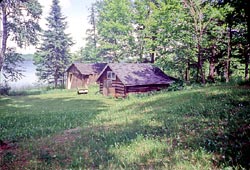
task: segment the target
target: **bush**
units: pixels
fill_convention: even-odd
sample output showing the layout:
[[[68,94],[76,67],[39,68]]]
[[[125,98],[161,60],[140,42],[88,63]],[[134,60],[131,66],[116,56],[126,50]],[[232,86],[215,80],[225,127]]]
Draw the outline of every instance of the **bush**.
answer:
[[[243,80],[239,82],[238,85],[243,86],[250,86],[250,80]]]
[[[183,81],[179,80],[175,82],[168,87],[168,91],[175,91],[182,90],[186,85]]]
[[[0,95],[9,95],[9,92],[11,88],[6,82],[2,83],[0,85]]]

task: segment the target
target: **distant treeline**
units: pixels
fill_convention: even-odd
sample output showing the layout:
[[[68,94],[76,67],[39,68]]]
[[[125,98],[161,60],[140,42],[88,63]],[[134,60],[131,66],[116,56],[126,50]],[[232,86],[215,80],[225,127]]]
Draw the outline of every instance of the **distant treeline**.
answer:
[[[32,54],[22,54],[22,58],[27,61],[28,60],[33,60],[34,59],[34,55]]]

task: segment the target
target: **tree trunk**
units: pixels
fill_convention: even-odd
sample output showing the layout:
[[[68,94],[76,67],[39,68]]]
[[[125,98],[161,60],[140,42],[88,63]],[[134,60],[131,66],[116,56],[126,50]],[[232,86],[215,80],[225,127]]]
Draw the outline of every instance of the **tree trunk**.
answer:
[[[232,27],[230,23],[229,27],[228,36],[228,47],[227,54],[228,52],[227,57],[225,64],[225,69],[224,73],[225,81],[228,82],[229,82],[230,78],[230,67],[231,53],[231,49],[232,33],[231,31]]]
[[[152,52],[150,54],[150,62],[153,63],[155,62],[156,52],[156,48],[154,45],[152,48]],[[156,40],[156,36],[152,36],[152,41],[155,42]],[[156,34],[155,30],[153,33]]]
[[[201,51],[200,40],[198,40],[197,48],[198,52],[198,56],[197,71],[197,81],[202,83],[203,84],[207,83],[205,81],[205,76],[203,71],[203,67],[201,55]]]
[[[140,62],[143,62],[143,46],[144,45],[140,44],[139,54]]]
[[[57,88],[58,86],[58,81],[57,74],[54,78],[54,87]]]
[[[185,80],[188,84],[190,81],[190,63],[188,60],[187,65],[185,72]]]
[[[150,52],[150,62],[153,63],[155,62],[155,52],[154,50],[151,54]]]
[[[212,55],[209,60],[209,76],[208,77],[209,81],[213,82],[214,83],[215,82],[214,78],[215,70],[215,49],[213,45],[212,50]]]
[[[249,59],[250,51],[250,20],[249,22],[250,18],[250,14],[249,5],[250,5],[249,1],[246,1],[247,3],[246,7],[245,5],[245,10],[247,21],[247,43],[248,41],[247,46],[246,58],[245,69],[245,80],[249,80],[249,67],[250,57]]]
[[[57,88],[58,86],[58,68],[56,68],[54,76],[54,87]]]
[[[0,27],[2,27],[3,31],[2,29],[1,43],[2,41],[0,52],[0,76],[1,74],[5,58],[6,47],[7,43],[8,36],[7,27],[7,17],[6,8],[2,3],[1,9],[2,7],[2,25]]]
[[[245,54],[245,80],[248,81],[249,79],[249,47],[248,45],[247,50]]]

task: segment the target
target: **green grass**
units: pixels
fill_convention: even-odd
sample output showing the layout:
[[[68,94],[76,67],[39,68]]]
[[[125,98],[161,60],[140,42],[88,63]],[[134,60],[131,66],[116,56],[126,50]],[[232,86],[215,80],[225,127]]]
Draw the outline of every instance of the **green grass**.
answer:
[[[1,147],[0,153],[0,168],[5,169],[177,169],[228,169],[233,168],[242,169],[250,167],[248,154],[250,147],[249,143],[250,139],[250,88],[221,85],[217,86],[191,89],[173,92],[164,91],[153,94],[132,95],[125,99],[115,99],[97,94],[98,88],[95,86],[90,88],[90,93],[86,95],[77,95],[76,91],[60,90],[55,90],[32,93],[28,92],[23,95],[0,98],[0,139],[8,145],[8,149]]]

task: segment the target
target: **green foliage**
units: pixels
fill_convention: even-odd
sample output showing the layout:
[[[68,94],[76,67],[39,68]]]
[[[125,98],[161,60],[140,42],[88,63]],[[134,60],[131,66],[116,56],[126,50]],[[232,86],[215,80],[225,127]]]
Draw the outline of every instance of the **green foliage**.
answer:
[[[16,67],[22,60],[21,56],[15,52],[16,51],[9,46],[9,40],[16,45],[21,48],[25,46],[32,45],[36,45],[38,41],[38,34],[41,30],[41,29],[38,23],[39,19],[42,14],[42,8],[40,4],[37,0],[28,1],[10,0],[4,0],[0,2],[1,26],[1,42],[0,47],[1,51],[0,56],[0,73],[2,76],[2,73],[12,81],[18,79],[21,75],[19,68]]]
[[[178,81],[177,81],[171,84],[170,87],[169,86],[167,90],[170,91],[176,91],[181,90],[186,86],[184,82],[180,80]]]
[[[125,99],[117,99],[109,98],[96,94],[98,86],[89,87],[89,93],[85,95],[77,95],[75,90],[50,90],[38,95],[4,97],[0,98],[0,125],[1,130],[0,137],[1,141],[7,142],[13,154],[8,156],[7,150],[0,154],[1,161],[5,157],[6,163],[11,162],[12,169],[20,167],[20,160],[27,161],[23,169],[97,169],[200,169],[223,169],[227,168],[236,169],[249,168],[248,162],[249,138],[249,126],[250,118],[249,114],[250,106],[249,100],[250,94],[249,88],[232,85],[217,85],[205,87],[186,87],[181,91],[163,91],[146,95],[132,95]],[[15,146],[11,141],[18,143]]]
[[[81,49],[81,56],[82,56],[80,60],[82,60],[82,62],[90,62],[94,63],[95,62],[99,62],[103,60],[103,58],[97,53],[99,53],[98,50],[99,50],[97,47],[97,41],[99,38],[98,34],[97,33],[97,9],[98,3],[95,3],[94,5],[93,3],[90,9],[89,23],[91,26],[91,28],[89,29],[87,29],[86,33],[88,36],[86,39],[87,42],[85,47]]]
[[[21,66],[24,60],[20,54],[13,51],[9,49],[8,49],[6,53],[5,54],[5,60],[2,73],[6,81],[16,81],[22,78],[23,76],[22,71],[23,73],[23,68]]]
[[[246,86],[250,86],[250,80],[246,80],[238,82],[239,85],[244,86],[245,85]]]
[[[11,87],[6,83],[8,82],[3,82],[5,83],[0,83],[0,95],[9,95],[9,94]]]
[[[99,12],[98,18],[97,27],[99,38],[99,42],[100,48],[99,50],[101,54],[99,55],[103,56],[105,61],[109,61],[113,62],[116,61],[120,61],[129,57],[131,52],[130,43],[132,39],[132,32],[133,28],[132,24],[131,7],[131,2],[128,0],[104,0],[102,4],[98,10]]]
[[[235,1],[218,1],[184,0],[186,1],[171,0],[167,1],[163,0],[137,0],[131,1],[106,0],[99,1],[93,5],[90,11],[90,21],[91,27],[88,31],[87,45],[82,49],[82,61],[87,62],[98,62],[102,61],[115,62],[149,62],[158,64],[162,68],[170,75],[176,77],[189,83],[197,82],[202,83],[208,82],[213,83],[217,81],[229,81],[231,76],[231,78],[241,76],[249,77],[249,56],[248,47],[250,36],[248,29],[249,26],[247,18],[249,13],[245,7],[249,5],[248,2],[239,0]],[[245,72],[244,76],[241,72]]]
[[[1,2],[1,6],[7,8],[8,25],[7,30],[8,28],[8,38],[17,43],[18,46],[21,47],[32,44],[32,45],[36,45],[38,41],[37,33],[41,30],[37,19],[39,19],[42,13],[42,8],[40,4],[37,0],[28,1],[8,0],[3,0],[5,1]]]
[[[67,67],[70,63],[69,47],[73,44],[71,39],[68,34],[64,33],[67,25],[66,18],[62,16],[61,9],[59,5],[59,0],[53,0],[53,2],[49,16],[47,18],[47,30],[44,31],[42,37],[42,43],[40,47],[35,54],[34,59],[35,57],[35,63],[37,66],[37,74],[41,80],[46,80],[49,84],[53,84],[57,88],[59,84],[63,85],[64,81],[64,74]]]

